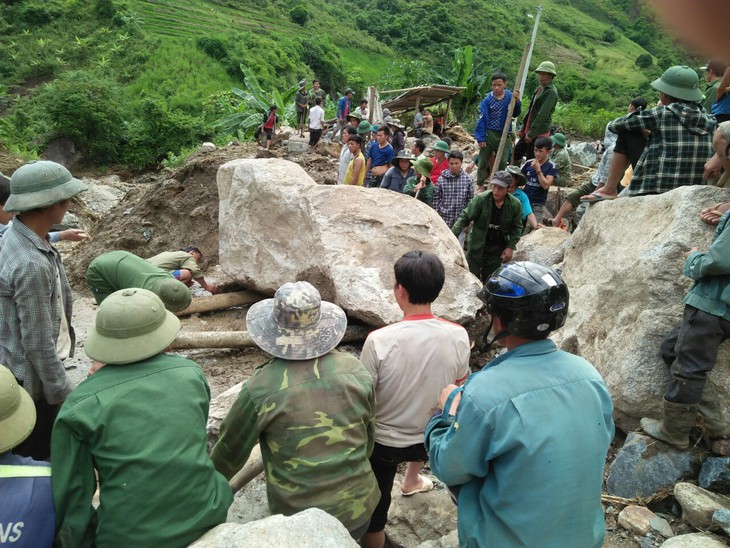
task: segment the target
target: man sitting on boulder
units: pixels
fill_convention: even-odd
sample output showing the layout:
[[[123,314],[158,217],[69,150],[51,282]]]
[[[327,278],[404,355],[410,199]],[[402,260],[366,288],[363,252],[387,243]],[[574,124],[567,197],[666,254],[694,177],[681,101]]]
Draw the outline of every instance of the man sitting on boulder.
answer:
[[[208,455],[206,426],[210,401],[210,390],[204,373],[198,363],[165,352],[180,331],[180,321],[165,309],[159,298],[150,291],[133,287],[113,293],[99,307],[95,323],[86,340],[85,353],[96,362],[94,372],[71,393],[62,406],[53,429],[52,487],[56,511],[56,544],[60,546],[187,546],[213,527],[224,522],[233,499],[230,487],[224,477],[216,472]],[[101,504],[91,504],[98,485]]]
[[[439,295],[445,280],[445,269],[438,257],[428,251],[412,251],[403,255],[394,265],[394,298],[404,315],[402,321],[371,332],[364,345],[360,358],[372,375],[377,397],[375,444],[371,459],[372,467],[378,482],[381,495],[362,544],[365,548],[383,548],[385,541],[384,531],[391,500],[391,492],[398,465],[409,461],[401,491],[406,496],[433,489],[432,480],[419,474],[422,462],[427,460],[423,439],[423,432],[442,384],[461,383],[466,379],[469,369],[470,344],[466,330],[461,326],[438,318],[432,314],[431,305]]]
[[[651,138],[636,164],[627,195],[632,196],[663,193],[685,185],[704,185],[704,165],[712,155],[712,133],[716,122],[697,104],[703,98],[699,86],[699,79],[695,71],[685,66],[674,66],[666,70],[661,77],[652,82],[651,86],[659,91],[661,105],[651,109],[629,114],[610,123],[608,128],[620,136],[622,132],[641,130],[651,130]],[[614,176],[615,170],[612,164],[612,175],[604,186],[580,201],[592,202],[616,198],[620,176]],[[617,147],[614,152],[614,163],[619,159]]]
[[[727,437],[730,432],[722,410],[711,386],[706,386],[707,376],[715,367],[719,345],[730,337],[730,211],[726,211],[720,219],[708,252],[700,252],[698,248],[692,248],[685,260],[683,274],[695,281],[684,300],[685,305],[682,320],[667,336],[661,346],[662,358],[669,367],[672,378],[664,396],[663,407],[663,420],[641,419],[641,427],[649,435],[685,450],[689,445],[689,432],[695,425],[698,412],[702,415],[709,438]]]
[[[172,312],[178,312],[188,307],[191,301],[191,294],[189,288],[179,281],[171,277],[170,273],[129,252],[120,250],[105,253],[93,260],[88,267],[86,274],[87,283],[97,303],[101,304],[111,294],[121,289],[132,288],[143,288],[156,294],[162,301],[164,306]]]
[[[466,257],[471,272],[485,282],[496,269],[512,260],[512,256],[523,230],[522,209],[519,200],[507,192],[513,177],[506,171],[497,171],[491,179],[491,190],[479,194],[471,200],[451,229],[456,237],[473,221],[472,229],[467,237]]]
[[[170,271],[173,277],[191,288],[194,279],[202,288],[213,294],[218,293],[219,289],[217,285],[207,283],[199,266],[203,258],[202,252],[196,246],[187,246],[178,251],[164,252],[147,259],[148,262],[162,269]]]
[[[601,547],[606,530],[601,500],[601,488],[607,451],[614,434],[612,399],[599,373],[586,360],[558,349],[548,336],[563,325],[568,314],[569,296],[566,284],[554,270],[534,263],[520,262],[502,266],[488,281],[479,294],[493,319],[494,338],[508,349],[468,379],[462,389],[452,384],[442,390],[436,410],[426,429],[425,440],[433,473],[451,489],[458,501],[458,533],[460,546]]]
[[[373,450],[374,430],[375,392],[370,374],[352,354],[335,350],[344,335],[347,323],[344,311],[334,304],[322,301],[316,288],[307,282],[282,284],[273,298],[252,305],[246,317],[248,331],[257,346],[274,357],[248,379],[221,426],[220,437],[211,454],[216,469],[230,480],[246,462],[254,446],[259,441],[266,474],[268,503],[271,512],[290,515],[316,506],[339,519],[355,539],[359,539],[364,533],[380,493],[368,458]]]

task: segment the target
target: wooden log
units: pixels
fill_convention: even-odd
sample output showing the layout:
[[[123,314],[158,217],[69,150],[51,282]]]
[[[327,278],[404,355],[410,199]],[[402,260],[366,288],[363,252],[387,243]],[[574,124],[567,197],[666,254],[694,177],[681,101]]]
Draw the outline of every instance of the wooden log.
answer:
[[[266,296],[250,291],[239,291],[203,297],[195,298],[187,308],[175,314],[178,316],[184,316],[196,313],[213,311],[228,308],[234,306],[248,305],[267,298]]]
[[[223,331],[219,332],[181,332],[171,345],[172,349],[224,348],[232,348],[255,347],[256,345],[250,336],[247,331]],[[364,340],[372,328],[358,325],[358,326],[348,326],[341,343],[359,342]]]
[[[262,457],[260,446],[257,444],[252,450],[251,454],[242,469],[238,472],[229,480],[229,484],[234,494],[241,489],[264,471],[264,467]]]

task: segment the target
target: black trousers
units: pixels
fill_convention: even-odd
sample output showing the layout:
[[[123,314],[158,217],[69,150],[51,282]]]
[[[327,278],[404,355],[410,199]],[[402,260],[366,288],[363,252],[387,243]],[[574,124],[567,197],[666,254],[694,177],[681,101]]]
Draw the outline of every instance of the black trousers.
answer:
[[[528,143],[522,138],[515,144],[514,155],[514,163],[517,165],[521,165],[521,161],[524,155],[526,161],[530,160],[534,158],[534,139]]]
[[[317,144],[321,137],[322,133],[322,129],[314,129],[310,128],[309,131],[309,146],[314,146]]]
[[[672,379],[665,393],[665,399],[671,402],[689,405],[699,403],[706,381],[707,374],[715,367],[719,345],[730,337],[730,322],[721,317],[707,313],[689,305],[685,305],[682,321],[665,337],[660,349],[663,360],[670,368]]]
[[[52,405],[44,400],[34,402],[36,410],[36,424],[30,436],[22,443],[13,449],[13,453],[23,456],[30,457],[36,460],[49,460],[50,454],[52,429],[57,415],[60,409],[60,405]]]

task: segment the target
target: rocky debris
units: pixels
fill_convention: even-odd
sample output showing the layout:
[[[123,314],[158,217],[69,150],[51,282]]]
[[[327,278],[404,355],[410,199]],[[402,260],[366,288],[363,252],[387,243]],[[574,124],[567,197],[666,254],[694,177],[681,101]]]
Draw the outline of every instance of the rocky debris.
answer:
[[[665,541],[661,546],[661,548],[727,548],[727,543],[718,537],[708,533],[692,533],[673,537]]]
[[[83,182],[87,184],[88,190],[78,195],[77,199],[81,201],[87,209],[96,214],[100,217],[106,214],[123,199],[126,194],[134,185],[124,182],[116,175],[102,177],[98,180],[82,177]]]
[[[699,220],[698,213],[702,208],[727,199],[727,190],[703,186],[687,186],[660,195],[617,199],[592,205],[572,237],[572,244],[566,249],[563,274],[571,293],[570,313],[565,326],[553,336],[563,349],[581,356],[593,364],[604,378],[613,398],[616,424],[625,431],[634,430],[640,417],[661,417],[662,397],[669,378],[668,369],[659,355],[660,342],[679,321],[683,310],[682,299],[690,285],[690,280],[682,276],[685,253],[694,246],[707,250],[714,230]],[[730,410],[730,341],[720,347],[716,366],[708,378],[718,387],[719,397],[726,413]]]
[[[693,527],[705,530],[711,528],[713,515],[717,510],[726,509],[730,509],[730,499],[721,495],[713,493],[693,484],[687,483],[676,483],[674,490],[674,496],[677,502],[682,507],[682,519]]]
[[[640,433],[631,432],[611,464],[605,488],[609,494],[625,498],[648,497],[662,489],[670,486],[681,479],[695,476],[699,467],[699,457],[689,451],[681,451]]]
[[[718,509],[713,513],[712,520],[712,524],[713,528],[723,529],[724,533],[730,536],[730,510],[726,509]]]
[[[598,154],[595,148],[590,143],[585,142],[572,145],[566,148],[572,162],[588,168],[595,166],[598,162]]]
[[[342,148],[343,144],[335,142],[320,140],[315,147],[315,151],[323,155],[329,156],[333,158],[339,158]]]
[[[459,531],[455,530],[437,540],[430,540],[420,543],[416,548],[459,548],[458,532]]]
[[[205,142],[199,147],[199,151],[202,153],[207,153],[215,151],[217,147],[213,143],[209,142]]]
[[[519,242],[513,258],[516,261],[529,261],[548,266],[552,266],[562,262],[566,246],[569,245],[570,234],[562,229],[550,227],[546,227],[535,231],[527,235],[522,237]]]
[[[646,507],[630,505],[626,507],[619,513],[618,520],[618,524],[622,527],[639,535],[643,536],[652,531],[666,538],[675,536],[668,522],[664,519],[658,516]]]
[[[392,295],[393,264],[405,252],[417,249],[429,250],[439,256],[446,268],[446,282],[440,296],[433,305],[435,314],[455,322],[471,322],[482,303],[475,297],[482,284],[468,271],[464,254],[456,239],[433,209],[408,196],[382,190],[340,185],[331,186],[317,185],[300,166],[287,160],[236,160],[223,165],[217,174],[220,200],[220,265],[225,272],[244,286],[270,295],[286,281],[307,280],[318,288],[323,298],[339,305],[351,316],[371,325],[383,325],[397,321],[403,316]]]
[[[262,548],[279,548],[289,546],[295,546],[305,548],[340,548],[351,547],[355,548],[359,545],[351,538],[347,530],[337,519],[325,512],[316,508],[312,508],[288,517],[277,515],[245,524],[224,523],[210,530],[202,537],[190,545],[191,548],[241,548],[254,546]]]
[[[272,515],[268,507],[267,488],[265,475],[261,474],[246,485],[237,493],[234,496],[234,500],[228,512],[227,518],[227,522],[241,524],[264,519]]]
[[[302,154],[307,152],[308,146],[308,139],[299,137],[291,137],[285,142],[287,153],[292,154]]]
[[[708,458],[702,465],[698,478],[698,482],[701,487],[719,493],[730,494],[730,457],[716,457]]]
[[[436,541],[456,530],[457,526],[457,509],[444,485],[431,476],[436,488],[428,492],[405,497],[400,493],[400,485],[402,478],[399,474],[392,490],[392,501],[388,514],[388,523],[386,527],[386,534],[392,545],[401,547],[416,546],[425,541]]]
[[[221,423],[228,413],[232,405],[237,398],[245,381],[229,388],[221,394],[211,400],[209,408],[209,415],[207,425],[207,430],[209,439],[209,443],[214,444],[217,440],[219,436],[220,426]]]

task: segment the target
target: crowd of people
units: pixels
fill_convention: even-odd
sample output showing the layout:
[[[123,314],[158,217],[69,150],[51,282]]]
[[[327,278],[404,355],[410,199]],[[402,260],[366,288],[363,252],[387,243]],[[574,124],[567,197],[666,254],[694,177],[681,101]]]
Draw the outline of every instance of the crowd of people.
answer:
[[[99,307],[84,350],[93,363],[88,378],[73,388],[62,365],[75,348],[70,287],[53,239],[83,239],[81,231],[51,233],[86,185],[54,161],[29,162],[0,185],[0,295],[0,538],[25,546],[146,545],[183,547],[225,519],[233,498],[229,482],[260,444],[271,512],[289,515],[314,506],[330,513],[366,548],[383,548],[396,471],[406,462],[401,496],[412,496],[434,489],[433,481],[421,472],[426,460],[456,502],[461,545],[601,546],[605,532],[601,498],[604,462],[614,433],[611,396],[597,371],[586,360],[559,350],[548,336],[566,323],[570,291],[556,270],[511,258],[524,232],[541,228],[549,188],[569,183],[565,135],[550,132],[552,112],[558,99],[556,65],[546,60],[536,70],[540,83],[523,118],[513,156],[520,166],[497,154],[510,103],[519,116],[520,94],[509,91],[504,73],[493,74],[491,93],[482,101],[475,135],[479,146],[476,182],[464,167],[464,154],[444,139],[433,143],[431,158],[421,138],[406,148],[402,126],[392,118],[372,127],[367,120],[367,101],[350,113],[351,89],[339,100],[337,133],[341,132],[340,182],[406,194],[430,206],[465,247],[469,270],[484,283],[479,295],[491,319],[491,342],[507,349],[477,373],[469,374],[470,341],[465,328],[434,316],[431,308],[447,278],[440,257],[422,249],[407,252],[393,264],[393,299],[404,315],[401,321],[371,332],[358,356],[337,349],[347,327],[346,313],[305,280],[283,284],[272,297],[250,306],[246,319],[250,338],[271,357],[245,384],[221,426],[219,440],[208,455],[206,427],[211,390],[199,365],[167,351],[181,328],[175,313],[189,306],[193,281],[214,294],[219,288],[203,278],[201,250],[192,246],[144,259],[120,250],[99,255],[87,268],[87,283]],[[684,185],[705,184],[707,175],[730,169],[730,120],[717,124],[718,95],[707,112],[695,70],[673,66],[652,83],[662,103],[651,109],[637,97],[627,115],[611,122],[599,179],[569,194],[569,204],[613,199],[626,167],[635,166],[626,196],[663,193]],[[691,250],[683,270],[695,283],[686,297],[683,319],[662,344],[661,353],[671,372],[662,419],[641,419],[645,433],[684,449],[699,413],[711,438],[730,435],[717,399],[704,387],[721,343],[730,337],[730,202],[702,209],[701,219],[717,227],[708,251]],[[304,82],[295,101],[309,115],[327,99],[318,87],[307,93]],[[269,142],[277,119],[274,107],[264,117],[260,129]],[[706,65],[710,86],[725,65],[714,59]],[[423,112],[416,135],[428,134],[433,122]],[[308,116],[301,114],[296,127],[302,136]]]

